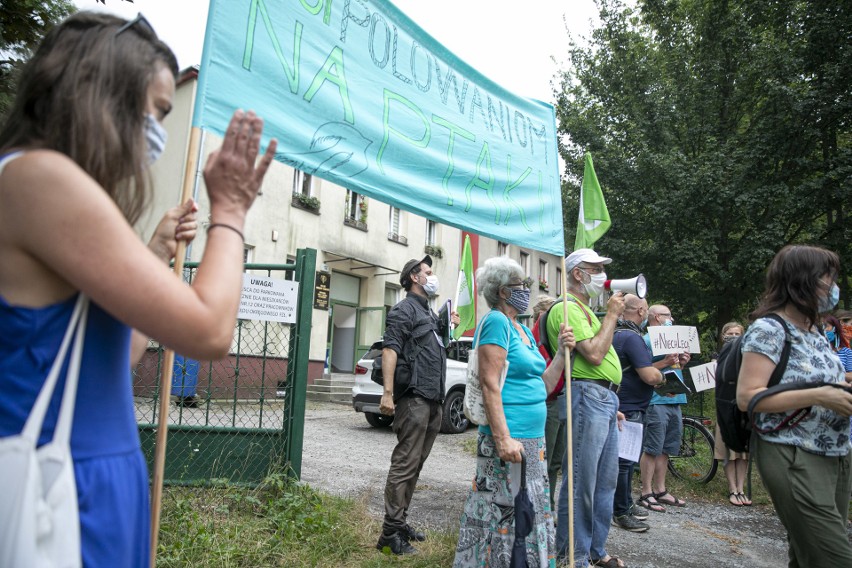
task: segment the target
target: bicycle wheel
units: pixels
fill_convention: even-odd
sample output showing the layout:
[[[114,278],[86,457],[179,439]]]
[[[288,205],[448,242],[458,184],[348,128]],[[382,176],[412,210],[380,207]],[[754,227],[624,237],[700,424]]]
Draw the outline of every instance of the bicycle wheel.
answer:
[[[715,477],[718,465],[714,457],[714,437],[707,428],[697,420],[689,418],[683,418],[683,427],[681,447],[679,456],[670,456],[668,464],[669,471],[677,478],[697,483],[708,483]]]

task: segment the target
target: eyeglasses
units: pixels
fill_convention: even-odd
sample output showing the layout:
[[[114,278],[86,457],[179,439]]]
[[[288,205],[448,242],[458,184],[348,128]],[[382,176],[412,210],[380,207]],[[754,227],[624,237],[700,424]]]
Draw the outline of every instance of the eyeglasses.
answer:
[[[156,37],[156,33],[148,20],[140,12],[135,19],[129,21],[123,25],[116,31],[115,36],[117,37],[122,33],[132,28],[138,24],[144,29],[145,29],[151,34]]]
[[[522,287],[526,289],[530,289],[532,285],[532,278],[527,278],[519,282],[511,283],[506,285],[506,287],[515,288]]]
[[[604,268],[602,267],[577,266],[579,267],[576,268],[578,268],[582,271],[587,273],[588,274],[600,274],[604,272]]]
[[[666,318],[672,318],[672,314],[670,313],[659,313],[654,315],[659,318],[661,317]]]

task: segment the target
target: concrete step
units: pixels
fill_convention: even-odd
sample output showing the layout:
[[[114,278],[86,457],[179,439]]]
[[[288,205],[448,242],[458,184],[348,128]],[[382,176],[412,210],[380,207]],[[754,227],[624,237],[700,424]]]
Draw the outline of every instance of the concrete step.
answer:
[[[315,380],[313,384],[308,385],[306,394],[309,400],[326,401],[346,403],[350,403],[352,396],[352,388],[355,383],[355,377],[351,374],[338,374],[326,374]]]

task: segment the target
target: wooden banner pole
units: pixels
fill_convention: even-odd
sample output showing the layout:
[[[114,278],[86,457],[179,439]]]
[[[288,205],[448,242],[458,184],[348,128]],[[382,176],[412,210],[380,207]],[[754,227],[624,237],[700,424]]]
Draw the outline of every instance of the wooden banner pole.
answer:
[[[573,449],[572,432],[571,361],[570,353],[565,353],[565,385],[566,425],[566,445],[567,471],[562,472],[562,476],[567,476],[568,525],[568,551],[570,568],[575,568],[574,554],[575,550],[574,540],[573,511],[574,498],[573,483]],[[561,273],[563,297],[563,323],[568,326],[568,311],[567,304],[568,300],[567,277],[563,258],[563,269]]]
[[[173,350],[165,349],[160,378],[159,414],[156,435],[156,441],[151,490],[150,561],[151,568],[155,568],[160,519],[165,459],[167,440],[172,378],[175,355]],[[185,203],[192,195],[198,165],[201,134],[200,128],[192,127],[190,134],[180,204]],[[178,277],[182,277],[187,244],[183,241],[178,241],[174,263],[174,271]]]

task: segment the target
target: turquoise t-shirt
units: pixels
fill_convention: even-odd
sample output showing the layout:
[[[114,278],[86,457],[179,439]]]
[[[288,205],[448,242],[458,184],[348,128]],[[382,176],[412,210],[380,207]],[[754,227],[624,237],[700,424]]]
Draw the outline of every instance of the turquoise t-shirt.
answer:
[[[517,330],[505,315],[497,310],[492,310],[479,323],[474,338],[474,345],[492,344],[506,349],[509,365],[508,372],[501,396],[504,412],[510,434],[514,438],[539,438],[544,436],[547,409],[545,401],[547,396],[546,387],[541,376],[546,367],[545,361],[535,346],[535,341],[530,330],[521,324],[531,346],[524,344]],[[480,431],[490,435],[492,430],[487,426],[480,426]]]
[[[654,392],[650,402],[651,405],[660,405],[687,404],[687,398],[685,394],[679,394],[672,396],[662,396]],[[682,381],[683,379],[683,373],[681,369],[672,369],[671,367],[667,367],[660,372],[665,372],[668,370],[674,371]],[[648,334],[645,334],[644,339],[649,352],[652,353],[650,338]],[[656,362],[664,358],[666,356],[655,356],[652,360]]]

